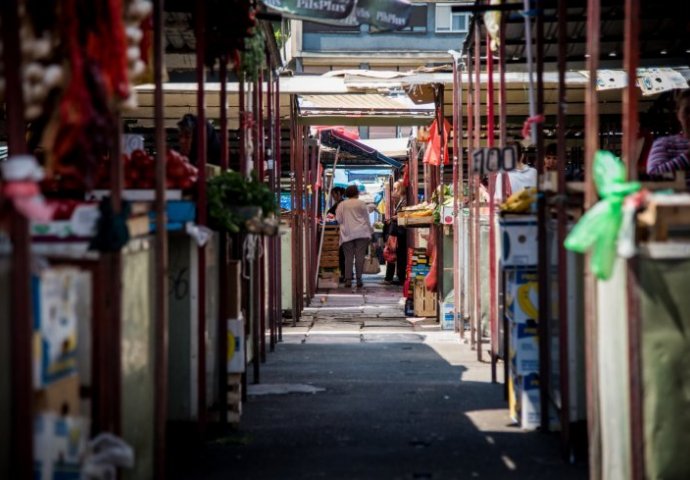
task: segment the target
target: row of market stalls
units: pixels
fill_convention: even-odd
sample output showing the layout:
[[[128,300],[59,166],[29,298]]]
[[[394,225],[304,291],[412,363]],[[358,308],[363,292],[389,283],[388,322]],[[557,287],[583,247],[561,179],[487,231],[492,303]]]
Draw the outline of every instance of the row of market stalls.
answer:
[[[277,218],[281,171],[281,101],[278,71],[283,67],[272,25],[253,2],[231,1],[188,2],[132,0],[74,1],[48,5],[40,2],[7,1],[2,3],[2,64],[3,132],[7,143],[0,184],[0,434],[0,478],[167,478],[166,459],[217,430],[239,423],[246,382],[246,365],[253,365],[253,381],[259,382],[261,364],[280,339],[280,248]],[[164,53],[170,38],[163,22],[172,15],[190,20],[182,28],[192,39],[196,78],[190,98],[177,108],[166,101]],[[204,82],[209,71],[221,79],[216,92]],[[239,137],[237,152],[228,150],[230,131]],[[230,98],[240,102],[236,108],[227,107]],[[231,77],[238,89],[227,92]]]
[[[688,270],[682,247],[688,240],[681,223],[653,212],[681,214],[688,202],[683,172],[664,180],[647,175],[648,152],[653,139],[678,132],[674,111],[667,106],[674,93],[687,88],[688,47],[671,32],[688,31],[688,10],[673,11],[670,4],[630,1],[619,4],[592,2],[538,2],[527,12],[522,4],[474,5],[475,19],[455,65],[453,185],[456,185],[455,252],[470,252],[455,256],[456,304],[473,325],[472,341],[479,353],[488,347],[495,375],[497,360],[503,363],[506,394],[512,417],[524,427],[560,431],[565,460],[587,450],[591,478],[682,478],[688,474],[679,455],[664,455],[682,444],[686,401],[681,399],[684,380],[672,373],[688,360],[682,336],[689,303],[678,291]],[[492,147],[505,148],[512,136],[527,146],[538,175],[535,193],[527,202],[497,204],[494,197],[509,169]],[[507,71],[523,70],[527,76],[522,92],[512,89]],[[556,167],[546,165],[546,144],[555,143]],[[657,235],[667,222],[674,234]],[[572,174],[572,164],[581,164],[582,176]],[[579,435],[586,420],[586,439]]]
[[[506,407],[523,428],[560,431],[565,462],[586,450],[592,478],[686,478],[681,448],[687,434],[685,384],[687,299],[683,294],[687,247],[683,229],[688,209],[682,180],[642,183],[645,190],[671,189],[666,196],[638,194],[623,202],[623,197],[638,190],[638,127],[646,127],[649,139],[673,131],[665,92],[687,84],[688,46],[677,32],[688,31],[688,9],[665,1],[602,5],[599,1],[521,4],[486,2],[454,7],[476,12],[466,43],[448,55],[450,67],[407,73],[344,71],[321,77],[278,76],[282,65],[269,22],[256,21],[249,2],[197,2],[191,11],[185,2],[153,2],[152,18],[141,1],[111,1],[83,16],[73,14],[83,3],[70,1],[65,23],[52,14],[3,2],[3,65],[26,65],[20,70],[4,69],[9,159],[2,164],[0,287],[0,432],[0,474],[7,479],[104,468],[94,453],[112,451],[125,478],[164,478],[169,438],[204,439],[214,426],[239,422],[247,382],[261,382],[261,365],[280,340],[283,317],[295,323],[318,289],[320,230],[326,191],[323,173],[343,154],[392,167],[392,175],[406,181],[409,207],[407,237],[421,275],[437,277],[418,289],[439,324],[469,338],[480,359],[491,359],[495,381],[505,382]],[[162,17],[170,11],[193,12],[197,83],[164,83]],[[410,140],[406,161],[352,138],[317,138],[315,126],[431,126],[431,143],[419,132]],[[539,176],[535,193],[502,210],[493,193],[510,169],[510,139],[523,139]],[[47,68],[58,58],[74,71],[51,87],[52,97],[29,96],[27,62]],[[19,50],[20,31],[51,32],[72,55],[48,42],[49,55]],[[170,150],[185,146],[167,134],[188,112],[195,116],[187,158]],[[75,169],[87,174],[80,184],[36,184],[41,174],[27,153],[41,157],[49,179],[67,182]],[[74,126],[96,112],[101,115],[87,135],[69,144],[54,141],[80,131]],[[549,174],[544,163],[546,138],[557,143],[557,169]],[[115,59],[107,72],[79,68],[99,55]],[[205,119],[219,120],[218,160],[210,157],[216,143]],[[280,193],[290,193],[290,212],[277,211]],[[206,66],[218,69],[219,83],[206,82]],[[565,250],[566,244],[578,252],[596,246],[588,258]],[[127,92],[136,92],[140,106],[132,110]],[[600,148],[615,152],[624,162],[597,153]],[[431,261],[413,249],[425,246],[432,255]],[[26,120],[35,124],[27,145]],[[579,173],[566,182],[568,164]],[[121,142],[125,123],[133,135]],[[137,81],[143,67],[152,77]]]

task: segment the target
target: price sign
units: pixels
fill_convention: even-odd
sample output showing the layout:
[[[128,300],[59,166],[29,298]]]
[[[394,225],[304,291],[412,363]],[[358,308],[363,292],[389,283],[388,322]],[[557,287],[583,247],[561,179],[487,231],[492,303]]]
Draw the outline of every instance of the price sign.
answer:
[[[508,172],[514,170],[517,166],[517,152],[515,147],[485,147],[480,149],[475,150],[472,155],[472,172],[481,176],[488,173],[501,172],[501,171]]]

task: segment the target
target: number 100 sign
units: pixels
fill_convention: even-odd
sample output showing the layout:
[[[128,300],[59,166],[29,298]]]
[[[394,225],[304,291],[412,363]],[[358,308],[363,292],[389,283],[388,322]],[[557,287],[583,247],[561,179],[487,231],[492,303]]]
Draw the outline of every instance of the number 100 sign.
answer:
[[[472,172],[481,176],[490,173],[499,172],[503,171],[508,172],[514,170],[517,166],[517,153],[515,147],[484,147],[474,151],[472,155],[473,162],[472,165]]]

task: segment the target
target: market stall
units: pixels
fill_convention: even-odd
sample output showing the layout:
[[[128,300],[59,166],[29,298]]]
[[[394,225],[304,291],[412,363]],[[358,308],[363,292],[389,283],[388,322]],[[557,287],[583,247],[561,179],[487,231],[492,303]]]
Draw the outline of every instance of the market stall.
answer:
[[[499,124],[530,142],[538,175],[537,193],[520,212],[519,199],[504,204],[511,216],[502,213],[498,251],[502,251],[498,305],[504,313],[503,332],[491,327],[491,358],[504,360],[511,409],[523,426],[560,429],[566,459],[578,454],[585,443],[579,437],[586,404],[591,478],[657,478],[665,472],[678,472],[679,461],[672,454],[658,462],[660,447],[676,433],[669,427],[667,436],[654,434],[666,421],[660,413],[662,403],[670,410],[677,398],[667,389],[668,378],[658,379],[658,357],[652,351],[657,332],[641,313],[651,314],[649,295],[653,287],[642,279],[642,270],[665,268],[659,256],[648,264],[654,242],[647,235],[672,218],[652,214],[659,196],[648,193],[663,188],[677,192],[686,188],[682,181],[651,182],[644,166],[652,139],[673,130],[663,112],[671,90],[687,88],[687,56],[676,47],[672,37],[657,33],[655,46],[639,40],[657,31],[671,32],[685,21],[653,13],[664,6],[632,2],[617,6],[593,1],[553,5],[529,15],[518,15],[519,4],[458,6],[455,10],[471,9],[477,14],[465,47],[468,73],[474,68],[474,82],[467,89],[470,148],[469,152],[476,152],[485,133],[477,125],[486,125],[487,146],[493,137],[494,100],[488,94],[484,105],[479,66],[486,62],[488,76],[493,58],[488,45],[494,45],[499,56]],[[515,100],[513,93],[505,89],[503,69],[517,64],[534,76],[522,118],[511,117]],[[597,229],[593,223],[605,206],[622,205],[626,196],[621,232],[618,216],[606,217],[607,228]],[[656,284],[676,313],[684,308],[679,298],[671,300],[674,283],[662,273]],[[662,241],[668,255],[682,264],[682,247],[670,254],[669,238],[680,246],[685,240],[682,230]],[[558,161],[554,170],[546,164],[546,138],[554,138]],[[683,195],[673,194],[663,200],[674,204],[675,215],[683,216]],[[481,259],[476,249],[480,239],[470,226],[469,247],[472,257]],[[518,271],[510,258],[528,248]],[[470,195],[477,199],[479,174],[470,181]],[[596,243],[586,260],[566,250],[585,252]],[[544,73],[546,63],[557,62],[557,71]],[[585,83],[569,81],[576,72],[587,78]],[[474,276],[480,268],[493,268],[481,263],[469,266]],[[469,295],[473,295],[477,284],[470,279]],[[555,76],[557,91],[548,91]],[[660,390],[670,396],[660,403]],[[526,395],[528,380],[534,396]],[[501,132],[501,148],[507,137]],[[525,411],[525,400],[532,411]]]
[[[7,345],[0,383],[0,421],[12,442],[1,446],[0,471],[6,478],[78,478],[82,470],[121,469],[124,478],[164,478],[168,420],[192,421],[203,437],[207,422],[238,422],[237,372],[245,370],[244,348],[240,365],[228,362],[227,328],[231,328],[239,346],[244,344],[244,333],[227,322],[243,317],[239,304],[237,263],[228,261],[228,232],[252,232],[269,253],[251,276],[256,301],[248,312],[255,325],[250,331],[261,346],[254,349],[254,365],[258,365],[265,338],[264,319],[268,319],[273,347],[280,303],[262,293],[280,291],[280,284],[258,273],[276,258],[275,228],[268,217],[275,208],[276,176],[266,151],[279,151],[278,118],[280,103],[276,90],[262,91],[260,77],[266,72],[268,83],[277,90],[275,71],[280,60],[263,61],[274,49],[261,46],[250,73],[257,86],[253,103],[256,177],[254,184],[242,176],[239,183],[255,188],[250,205],[257,206],[256,194],[263,195],[264,211],[248,217],[218,218],[206,201],[212,177],[221,177],[219,169],[205,165],[214,145],[208,145],[204,106],[206,61],[219,64],[226,77],[230,55],[250,49],[244,43],[244,35],[260,35],[245,2],[199,2],[195,8],[198,87],[197,123],[190,127],[193,147],[181,155],[166,143],[163,94],[163,1],[114,0],[86,6],[78,1],[67,2],[58,10],[9,2],[3,3],[3,65],[17,65],[18,69],[5,69],[4,98],[7,106],[9,159],[1,164],[3,185],[0,201],[0,282],[7,297],[0,315]],[[134,84],[152,80],[153,130],[137,135],[123,135],[123,117],[137,111]],[[228,169],[227,110],[221,113],[221,169]],[[88,442],[91,453],[106,444],[120,452],[102,465],[86,454]],[[244,28],[225,36],[217,36],[217,22],[231,17]],[[237,194],[232,203],[240,206],[243,198]]]

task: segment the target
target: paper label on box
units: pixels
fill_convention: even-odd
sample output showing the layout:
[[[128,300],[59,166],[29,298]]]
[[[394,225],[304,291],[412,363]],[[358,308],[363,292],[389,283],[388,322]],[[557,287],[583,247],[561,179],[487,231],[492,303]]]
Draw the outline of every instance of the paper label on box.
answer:
[[[230,319],[228,322],[228,336],[227,341],[228,345],[227,360],[227,371],[230,373],[239,373],[244,372],[245,368],[244,335],[244,323],[242,319]]]
[[[518,374],[527,374],[539,371],[539,353],[538,330],[538,323],[533,320],[529,320],[525,323],[521,323],[515,324],[516,336],[516,343],[514,347],[515,363],[515,367]]]
[[[71,268],[58,268],[44,270],[32,283],[35,311],[34,331],[40,336],[39,344],[39,350],[34,361],[39,363],[38,370],[35,369],[34,388],[39,388],[76,371],[76,356],[78,323],[76,310],[77,302],[76,282],[79,270]]]
[[[79,479],[80,467],[84,457],[89,431],[89,421],[83,417],[59,416],[52,413],[38,414],[34,419],[34,478],[43,480],[66,479]]]

